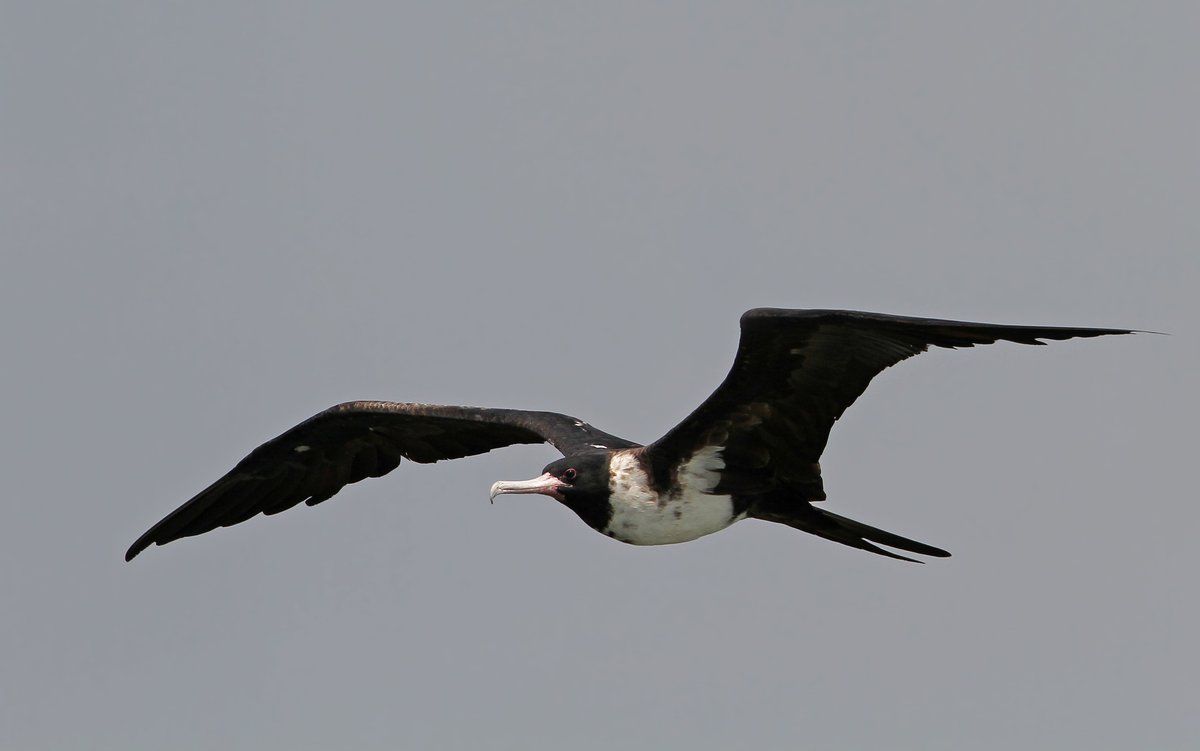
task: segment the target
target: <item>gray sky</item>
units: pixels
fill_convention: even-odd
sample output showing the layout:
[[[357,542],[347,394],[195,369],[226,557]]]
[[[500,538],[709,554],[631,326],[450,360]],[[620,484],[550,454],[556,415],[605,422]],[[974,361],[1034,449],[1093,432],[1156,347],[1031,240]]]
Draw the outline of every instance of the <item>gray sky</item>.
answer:
[[[603,748],[1190,749],[1200,736],[1195,466],[1200,156],[1196,3],[402,3],[12,3],[0,9],[0,306],[4,522],[0,529],[0,747],[7,749],[599,749]],[[1031,347],[1008,345],[924,355],[881,376],[835,429],[824,463],[830,509],[952,550],[954,558],[909,566],[757,521],[681,546],[639,549],[600,537],[548,498],[486,499],[492,480],[530,477],[557,453],[528,446],[436,466],[406,465],[389,477],[351,487],[331,501],[121,559],[131,540],[266,439],[333,402],[369,398],[562,410],[637,441],[655,439],[715,388],[733,358],[739,313],[756,305],[847,308],[1012,323],[1138,327],[1172,333]]]

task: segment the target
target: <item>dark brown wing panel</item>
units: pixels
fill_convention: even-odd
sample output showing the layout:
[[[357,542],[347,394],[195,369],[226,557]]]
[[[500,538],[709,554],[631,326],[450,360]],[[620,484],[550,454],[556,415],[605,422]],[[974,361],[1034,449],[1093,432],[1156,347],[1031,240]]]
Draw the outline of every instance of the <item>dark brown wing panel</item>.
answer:
[[[637,445],[598,430],[574,418],[558,413],[386,402],[349,402],[327,409],[255,449],[232,470],[151,528],[130,547],[125,560],[130,560],[146,547],[236,524],[260,513],[275,514],[304,502],[312,506],[334,496],[343,486],[371,477],[379,477],[396,468],[404,458],[421,464],[479,454],[510,445],[549,442],[565,454],[594,449],[594,445],[618,448]]]
[[[767,489],[781,482],[796,489],[803,498],[823,500],[818,463],[833,424],[865,390],[873,377],[887,368],[932,346],[958,348],[1004,340],[1027,344],[1043,344],[1042,339],[1054,340],[1131,333],[1120,329],[1063,328],[1011,326],[895,316],[850,311],[754,309],[742,316],[739,348],[731,371],[713,394],[680,424],[646,448],[658,481],[667,482],[670,467],[703,445],[725,445],[726,470],[719,490],[734,492],[740,487]]]

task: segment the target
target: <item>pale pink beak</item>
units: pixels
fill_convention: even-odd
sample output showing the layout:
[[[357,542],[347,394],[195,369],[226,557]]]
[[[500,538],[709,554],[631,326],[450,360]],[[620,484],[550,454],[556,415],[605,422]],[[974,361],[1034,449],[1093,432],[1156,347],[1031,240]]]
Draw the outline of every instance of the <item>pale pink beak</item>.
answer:
[[[523,481],[497,481],[491,487],[490,498],[493,502],[496,496],[502,494],[541,494],[550,496],[561,501],[562,497],[558,490],[564,487],[569,487],[569,484],[547,472],[536,478]]]

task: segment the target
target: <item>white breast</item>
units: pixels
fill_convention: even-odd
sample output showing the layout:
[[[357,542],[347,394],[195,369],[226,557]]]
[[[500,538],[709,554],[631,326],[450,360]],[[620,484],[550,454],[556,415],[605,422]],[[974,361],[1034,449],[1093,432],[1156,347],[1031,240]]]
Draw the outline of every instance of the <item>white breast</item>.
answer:
[[[610,484],[612,515],[605,533],[621,541],[638,545],[655,545],[685,542],[723,529],[743,517],[734,515],[731,496],[710,494],[719,480],[719,470],[724,467],[720,447],[708,447],[696,453],[678,471],[678,490],[663,498],[653,491],[646,473],[632,452],[618,452],[610,459]]]

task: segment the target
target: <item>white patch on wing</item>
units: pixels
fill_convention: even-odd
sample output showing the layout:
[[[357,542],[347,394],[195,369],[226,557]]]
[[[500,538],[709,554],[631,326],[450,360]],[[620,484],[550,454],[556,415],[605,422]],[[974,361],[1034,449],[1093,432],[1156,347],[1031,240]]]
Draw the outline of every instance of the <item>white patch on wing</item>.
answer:
[[[721,456],[722,447],[704,447],[680,467],[677,475],[678,489],[668,496],[661,497],[651,489],[649,479],[632,451],[615,452],[610,461],[610,485],[612,516],[604,532],[623,542],[640,545],[654,545],[684,542],[721,530],[742,517],[734,517],[731,496],[710,493],[719,481],[724,462]]]
[[[293,448],[294,453],[303,453],[311,450],[311,447],[307,445],[298,445]]]

